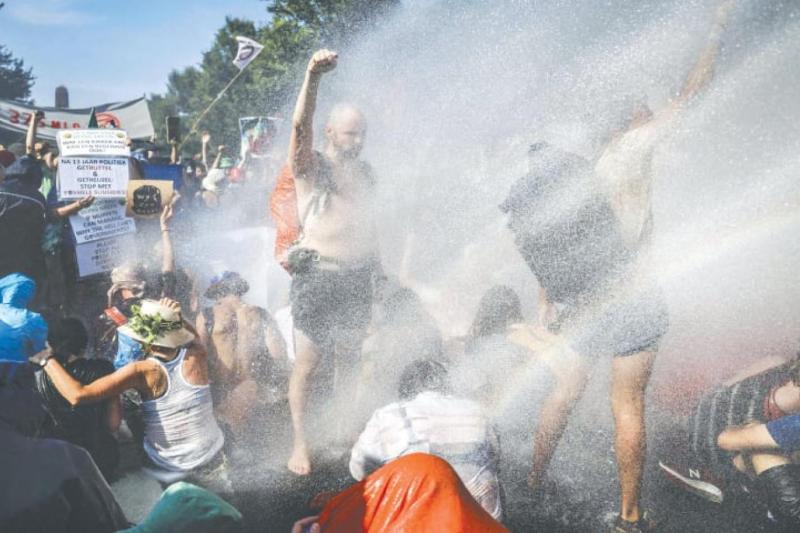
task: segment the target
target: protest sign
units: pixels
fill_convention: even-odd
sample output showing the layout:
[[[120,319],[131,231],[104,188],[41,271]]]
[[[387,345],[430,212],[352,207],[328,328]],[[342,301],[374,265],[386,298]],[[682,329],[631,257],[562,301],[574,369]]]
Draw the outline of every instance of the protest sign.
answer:
[[[58,168],[59,199],[73,199],[91,195],[97,198],[124,198],[126,195],[129,177],[128,158],[94,157],[60,157]]]
[[[155,218],[160,216],[163,206],[167,205],[172,201],[173,191],[173,185],[171,181],[163,180],[134,180],[129,182],[126,199],[126,215],[141,218]]]
[[[57,139],[60,157],[81,156],[119,156],[126,157],[130,155],[130,150],[127,144],[127,133],[122,130],[97,129],[89,130],[74,130],[58,132]]]
[[[122,262],[135,246],[134,236],[126,235],[121,237],[103,239],[76,245],[75,249],[78,268],[78,277],[82,278],[107,272]]]
[[[240,136],[241,158],[244,159],[248,153],[253,158],[263,158],[268,156],[274,139],[277,133],[277,126],[280,119],[274,117],[257,116],[253,117],[239,117]]]
[[[173,189],[177,190],[181,188],[183,183],[182,176],[182,165],[172,164],[142,162],[140,166],[144,180],[170,180],[173,184]]]
[[[70,222],[76,243],[80,244],[136,232],[135,220],[125,215],[125,206],[118,200],[106,200],[104,201],[97,201],[89,207],[70,217]]]
[[[65,109],[50,107],[33,106],[10,100],[0,99],[0,128],[18,133],[25,134],[30,118],[37,109],[43,111],[45,116],[40,120],[37,135],[40,139],[55,140],[57,132],[61,130],[87,129],[92,108],[76,109]],[[148,138],[155,134],[146,99],[143,97],[135,100],[94,106],[99,129],[114,128],[124,129],[132,139]]]

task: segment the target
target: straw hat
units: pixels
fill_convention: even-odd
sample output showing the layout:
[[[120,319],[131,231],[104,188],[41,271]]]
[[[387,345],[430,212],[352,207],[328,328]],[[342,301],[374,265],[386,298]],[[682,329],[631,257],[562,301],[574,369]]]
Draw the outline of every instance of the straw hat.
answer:
[[[152,345],[169,348],[177,348],[189,343],[195,338],[194,334],[187,330],[183,324],[181,314],[173,309],[163,305],[159,302],[154,300],[141,300],[141,306],[132,306],[133,314],[128,323],[118,328],[119,332],[147,346]]]

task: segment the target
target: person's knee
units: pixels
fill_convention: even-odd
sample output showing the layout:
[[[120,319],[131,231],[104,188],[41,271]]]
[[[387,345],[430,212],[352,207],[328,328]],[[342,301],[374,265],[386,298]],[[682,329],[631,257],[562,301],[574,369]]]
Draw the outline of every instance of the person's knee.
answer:
[[[734,433],[729,430],[724,430],[718,435],[717,440],[717,446],[722,450],[731,452],[732,451],[738,451],[739,446],[734,437]]]

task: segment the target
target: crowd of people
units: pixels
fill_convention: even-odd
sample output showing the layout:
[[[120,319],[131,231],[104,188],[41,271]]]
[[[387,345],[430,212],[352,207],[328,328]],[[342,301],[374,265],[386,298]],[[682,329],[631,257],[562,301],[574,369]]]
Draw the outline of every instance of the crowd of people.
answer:
[[[547,470],[593,366],[609,361],[621,508],[609,528],[615,533],[657,531],[660,520],[640,503],[646,455],[645,393],[661,340],[670,326],[665,296],[643,264],[653,231],[651,163],[656,146],[673,131],[684,107],[710,83],[732,1],[719,7],[708,45],[677,96],[657,112],[637,101],[623,128],[613,132],[593,163],[544,140],[530,145],[528,173],[514,183],[500,209],[515,244],[538,283],[537,320],[525,321],[519,294],[506,286],[491,287],[481,301],[472,326],[464,338],[446,339],[414,290],[382,269],[375,193],[376,173],[360,156],[367,132],[366,116],[352,104],[335,105],[325,123],[325,146],[314,146],[314,117],[322,79],[337,66],[337,53],[323,49],[311,56],[292,119],[287,161],[272,200],[288,198],[292,224],[273,219],[282,249],[275,255],[291,275],[288,316],[279,317],[248,301],[251,281],[231,270],[202,281],[174,246],[211,220],[255,220],[239,200],[259,196],[262,211],[279,169],[246,156],[236,161],[221,144],[210,161],[211,135],[202,134],[200,154],[182,157],[174,141],[167,159],[151,144],[132,147],[131,180],[146,178],[149,165],[181,165],[181,179],[159,218],[140,222],[136,246],[152,253],[118,265],[101,279],[78,282],[67,218],[94,204],[91,195],[68,203],[58,199],[58,158],[51,144],[37,140],[38,113],[31,118],[25,145],[0,146],[0,430],[4,443],[0,530],[13,531],[237,531],[242,525],[233,470],[254,468],[281,451],[269,433],[291,432],[291,449],[282,464],[294,476],[311,476],[320,466],[346,457],[354,483],[342,492],[317,497],[314,515],[298,520],[293,531],[505,531],[502,465],[518,460],[529,468],[527,483],[533,497],[548,490]],[[710,501],[720,503],[730,491],[743,490],[764,507],[770,524],[795,531],[800,523],[800,469],[793,454],[800,450],[800,353],[795,358],[763,362],[704,396],[686,424],[687,438],[658,466],[668,480]],[[125,468],[139,468],[166,490],[141,524],[130,524],[109,487]],[[532,409],[538,409],[536,424],[507,414]],[[532,453],[512,460],[507,455],[532,443]],[[531,381],[531,367],[545,368],[545,380]],[[312,415],[321,405],[322,421]]]

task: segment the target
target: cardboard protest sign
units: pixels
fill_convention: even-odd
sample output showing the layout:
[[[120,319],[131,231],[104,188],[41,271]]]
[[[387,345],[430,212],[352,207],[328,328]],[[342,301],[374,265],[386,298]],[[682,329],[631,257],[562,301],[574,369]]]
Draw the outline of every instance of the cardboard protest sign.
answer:
[[[136,231],[135,220],[125,215],[125,205],[117,200],[106,200],[104,201],[97,201],[89,207],[70,217],[70,224],[77,244],[85,243],[132,233]]]
[[[134,139],[150,138],[154,134],[154,130],[146,98],[143,97],[132,101],[97,105],[92,108],[73,109],[33,106],[16,101],[0,99],[0,129],[25,134],[30,118],[37,109],[43,111],[45,115],[40,121],[37,134],[40,139],[55,140],[57,133],[61,130],[85,129],[89,121],[91,110],[95,110],[97,122],[100,129],[117,128],[126,130],[129,136]]]
[[[57,136],[57,140],[60,157],[81,156],[119,156],[126,157],[131,154],[127,142],[128,138],[126,132],[121,130],[98,129],[80,130],[60,131]]]
[[[172,201],[173,193],[173,185],[171,181],[163,180],[131,180],[128,186],[126,201],[126,215],[141,218],[155,218],[160,216],[164,206],[168,204]]]
[[[280,119],[273,117],[257,116],[253,117],[239,117],[241,157],[243,160],[247,154],[255,158],[263,158],[268,156],[277,132],[277,127]]]
[[[134,237],[130,235],[120,237],[103,239],[76,245],[75,249],[78,268],[78,277],[82,278],[107,272],[124,261],[126,257],[135,247]]]
[[[99,157],[60,157],[58,167],[59,199],[72,199],[92,195],[98,198],[125,198],[129,179],[129,164],[127,158]]]

